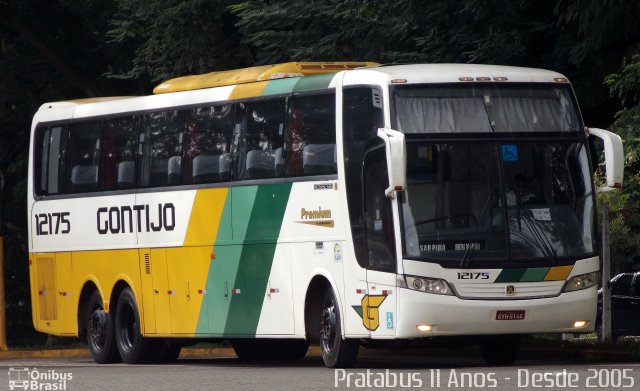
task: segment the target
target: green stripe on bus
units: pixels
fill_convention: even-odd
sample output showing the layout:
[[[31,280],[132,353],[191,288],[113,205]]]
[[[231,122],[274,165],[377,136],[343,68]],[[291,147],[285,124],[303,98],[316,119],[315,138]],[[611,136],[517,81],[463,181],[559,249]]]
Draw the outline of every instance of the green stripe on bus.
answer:
[[[225,290],[228,286],[230,281],[235,281],[239,263],[242,247],[235,245],[214,246],[213,251],[217,256],[211,261],[205,287],[206,292],[204,296],[196,330],[196,334],[201,335],[212,334],[221,336],[224,332],[230,303],[229,294],[225,294]],[[227,195],[215,243],[224,242],[229,242],[232,237],[232,188]],[[236,226],[241,221],[235,220]]]
[[[523,276],[526,271],[526,268],[520,268],[516,269],[503,269],[499,276],[498,276],[494,282],[496,283],[515,282],[519,282],[521,277]]]
[[[328,87],[335,74],[324,74],[313,76],[301,77],[295,86],[293,90],[294,92],[298,92],[314,90],[324,89]]]
[[[528,268],[524,274],[520,279],[520,282],[536,282],[543,281],[550,268],[548,267],[541,267],[539,268]]]
[[[232,287],[237,293],[230,295],[231,302],[224,331],[225,335],[255,335],[261,312],[278,238],[291,189],[292,184],[287,184],[260,185],[257,190],[244,240],[256,241],[260,238],[264,240],[262,244],[245,244],[242,249],[235,281]],[[243,189],[240,187],[233,190]]]
[[[263,91],[261,95],[268,95],[283,94],[292,92],[296,84],[299,81],[300,77],[294,78],[289,78],[273,80],[269,82]]]

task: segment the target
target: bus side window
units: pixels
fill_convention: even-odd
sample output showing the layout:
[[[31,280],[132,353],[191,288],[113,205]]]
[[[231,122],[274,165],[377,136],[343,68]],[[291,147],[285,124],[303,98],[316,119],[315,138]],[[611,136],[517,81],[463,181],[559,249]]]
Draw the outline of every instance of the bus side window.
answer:
[[[141,186],[158,187],[176,185],[181,184],[182,170],[182,146],[184,134],[184,128],[183,113],[176,110],[152,113],[144,115],[144,125],[140,140],[143,144],[143,156],[140,170]]]
[[[286,177],[337,174],[335,131],[335,93],[328,94],[292,97],[289,101],[287,122],[285,172]]]
[[[136,121],[134,116],[120,118],[111,118],[104,121],[104,128],[102,136],[101,184],[101,190],[130,189],[135,185],[135,172],[137,145]]]
[[[69,126],[68,136],[66,146],[66,176],[67,180],[66,189],[69,192],[90,192],[98,190],[98,179],[101,143],[101,135],[102,125],[101,121],[89,121],[91,122],[76,123]]]
[[[285,100],[280,98],[272,100],[245,103],[242,133],[239,138],[236,164],[237,170],[235,177],[242,180],[275,178],[282,177],[284,160],[283,155],[285,107]]]
[[[222,182],[230,181],[231,166],[230,141],[234,123],[234,104],[199,107],[187,110],[185,114],[186,129],[185,156],[183,171],[184,183],[190,184],[195,183]]]
[[[61,146],[62,141],[63,127],[41,127],[36,130],[35,153],[34,171],[35,179],[34,177],[35,190],[38,195],[43,195],[56,194],[60,193],[60,182],[63,176],[59,175],[62,166],[61,162],[62,150]]]

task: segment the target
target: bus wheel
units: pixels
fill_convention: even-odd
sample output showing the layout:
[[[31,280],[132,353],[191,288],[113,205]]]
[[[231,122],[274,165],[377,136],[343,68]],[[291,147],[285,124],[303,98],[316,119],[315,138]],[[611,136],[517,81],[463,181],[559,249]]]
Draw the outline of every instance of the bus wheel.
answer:
[[[114,323],[112,314],[104,312],[103,304],[99,291],[94,291],[89,300],[87,309],[86,328],[87,342],[94,361],[101,364],[117,362],[120,358],[115,340]]]
[[[489,365],[511,365],[517,358],[520,345],[520,335],[500,335],[498,336],[494,336],[484,337],[480,344],[481,351],[485,362]]]
[[[130,364],[151,362],[158,352],[158,342],[147,338],[143,337],[140,330],[140,318],[136,301],[134,296],[130,288],[125,288],[120,294],[115,312],[115,334],[118,350],[123,361]]]
[[[321,352],[324,363],[328,367],[352,367],[357,357],[359,345],[357,340],[342,338],[341,321],[341,317],[335,294],[330,289],[325,292],[322,302],[319,319],[319,336]]]

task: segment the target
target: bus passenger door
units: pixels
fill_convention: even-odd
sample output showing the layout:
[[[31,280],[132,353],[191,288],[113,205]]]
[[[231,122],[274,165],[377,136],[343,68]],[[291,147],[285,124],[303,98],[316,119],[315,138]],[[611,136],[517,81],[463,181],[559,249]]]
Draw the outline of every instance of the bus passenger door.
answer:
[[[380,338],[391,337],[395,335],[396,314],[396,272],[395,245],[393,224],[392,201],[384,194],[389,182],[387,172],[386,154],[383,144],[369,150],[365,155],[363,173],[363,199],[365,252],[367,271],[367,283],[368,291],[362,302],[362,313],[364,326],[370,331],[373,338]]]

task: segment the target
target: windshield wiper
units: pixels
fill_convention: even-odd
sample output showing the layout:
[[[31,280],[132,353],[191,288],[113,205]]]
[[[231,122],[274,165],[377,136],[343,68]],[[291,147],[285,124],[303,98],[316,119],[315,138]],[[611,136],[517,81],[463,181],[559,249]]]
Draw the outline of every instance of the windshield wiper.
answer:
[[[484,223],[489,211],[490,210],[495,199],[496,199],[497,191],[493,191],[488,198],[486,204],[484,205],[476,231],[475,231],[471,241],[465,250],[465,252],[462,257],[460,263],[460,268],[466,268],[471,258],[471,256],[475,250],[475,244],[484,225]]]
[[[553,250],[553,245],[545,233],[539,222],[533,217],[526,213],[520,213],[520,205],[518,205],[519,215],[519,220],[524,216],[523,220],[532,234],[532,235],[542,248],[546,255],[550,257],[553,265],[558,265],[558,260],[557,255],[554,249]]]

